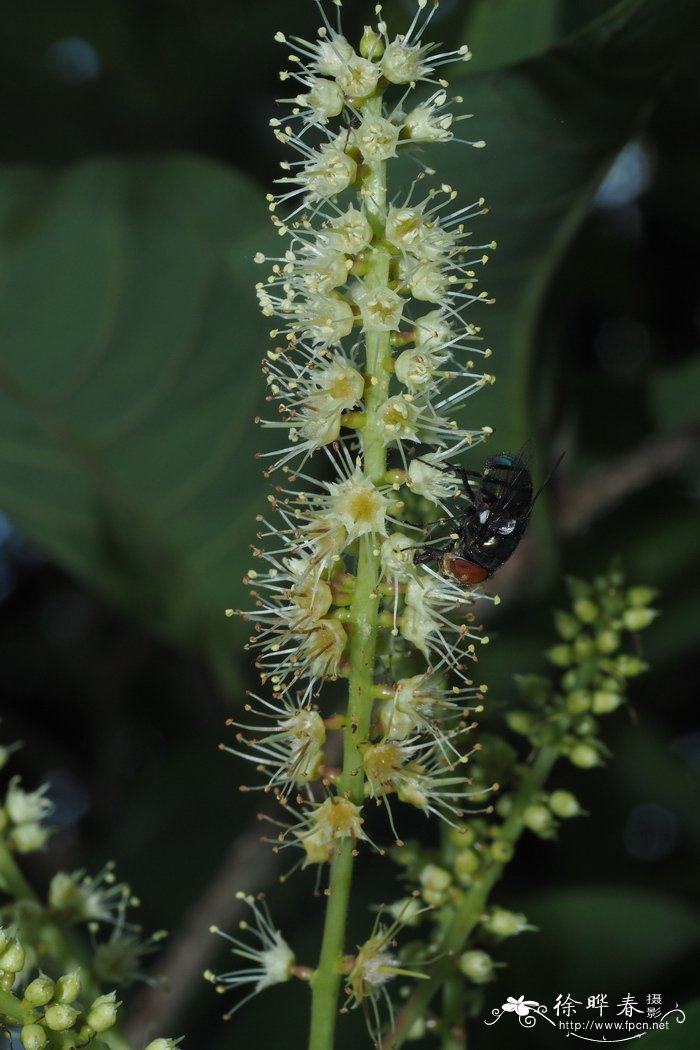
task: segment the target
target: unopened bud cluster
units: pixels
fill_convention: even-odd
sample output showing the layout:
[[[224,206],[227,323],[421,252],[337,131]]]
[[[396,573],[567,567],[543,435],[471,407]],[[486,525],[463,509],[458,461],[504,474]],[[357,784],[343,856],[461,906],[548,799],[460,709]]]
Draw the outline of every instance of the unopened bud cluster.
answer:
[[[511,729],[525,736],[535,746],[552,745],[575,766],[586,769],[602,764],[608,752],[599,737],[599,720],[624,704],[628,682],[647,669],[646,663],[628,649],[627,638],[651,625],[657,614],[651,605],[656,593],[648,587],[625,588],[621,570],[614,568],[591,583],[572,578],[567,581],[571,602],[571,609],[555,613],[555,626],[561,641],[548,650],[548,660],[562,672],[557,687],[549,677],[527,676],[519,679],[521,706],[509,712],[507,720]],[[555,804],[559,816],[571,815],[572,804],[558,794]]]

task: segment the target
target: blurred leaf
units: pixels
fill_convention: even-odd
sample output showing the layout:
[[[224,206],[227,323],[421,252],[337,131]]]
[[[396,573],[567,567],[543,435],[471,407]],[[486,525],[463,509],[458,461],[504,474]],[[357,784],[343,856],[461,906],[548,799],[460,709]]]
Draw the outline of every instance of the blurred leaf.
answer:
[[[657,371],[650,376],[649,391],[651,403],[658,429],[664,432],[677,429],[685,425],[697,425],[700,421],[700,407],[698,403],[698,391],[700,387],[700,355],[696,355],[676,366]]]
[[[56,175],[11,168],[0,175],[0,240],[3,278],[0,305],[0,503],[20,532],[51,557],[158,630],[201,649],[221,665],[232,633],[223,610],[239,601],[255,511],[260,509],[260,470],[252,456],[261,439],[252,423],[261,394],[257,351],[266,343],[253,298],[254,250],[262,245],[265,218],[263,197],[237,175],[207,161],[183,158],[152,162],[93,161]]]
[[[700,1044],[700,1000],[696,1000],[681,1007],[686,1018],[679,1023],[679,1018],[673,1015],[668,1018],[670,1024],[668,1030],[657,1030],[644,1036],[644,1044],[647,1050],[695,1050]]]
[[[533,434],[533,405],[551,400],[552,362],[542,363],[536,338],[538,317],[554,271],[590,205],[594,191],[612,160],[649,112],[660,85],[683,55],[683,46],[700,26],[700,10],[694,0],[674,0],[662,6],[654,0],[620,0],[587,26],[545,54],[509,68],[471,76],[458,68],[453,71],[452,87],[460,91],[473,118],[469,123],[468,137],[486,140],[487,148],[468,156],[457,143],[442,150],[438,159],[440,176],[471,196],[485,195],[492,212],[474,229],[476,243],[496,239],[499,245],[484,274],[484,286],[497,298],[497,306],[472,319],[483,326],[487,344],[495,349],[496,384],[480,393],[474,423],[494,425],[499,448],[517,448]]]
[[[545,52],[556,42],[562,31],[560,11],[561,5],[560,0],[529,0],[528,4],[520,0],[478,0],[471,4],[460,33],[460,39],[466,40],[473,55],[469,68],[470,73],[482,72],[515,63]]]
[[[539,930],[537,951],[541,972],[563,986],[584,990],[593,973],[600,988],[615,989],[621,980],[631,988],[647,980],[660,979],[672,964],[700,943],[700,913],[685,903],[668,895],[631,886],[588,885],[574,887],[520,899],[518,905]],[[513,969],[532,966],[532,945],[524,942],[513,945]]]

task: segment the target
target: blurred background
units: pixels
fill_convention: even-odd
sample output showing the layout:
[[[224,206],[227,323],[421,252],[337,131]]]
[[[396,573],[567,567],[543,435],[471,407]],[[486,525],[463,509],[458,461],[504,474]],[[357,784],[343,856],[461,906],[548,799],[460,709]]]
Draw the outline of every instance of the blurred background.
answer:
[[[30,0],[0,4],[0,97],[4,100],[0,179],[0,624],[2,742],[26,741],[12,766],[30,788],[50,780],[57,832],[45,853],[27,856],[24,868],[41,891],[57,867],[97,869],[111,857],[139,895],[143,926],[171,930],[170,946],[151,972],[170,974],[171,993],[132,988],[130,1031],[142,1046],[151,1021],[164,1034],[187,1032],[186,1046],[216,1048],[256,1038],[274,1008],[293,1047],[303,1046],[306,1001],[288,986],[259,998],[226,1026],[219,1021],[222,1003],[198,975],[215,961],[208,924],[233,925],[235,890],[268,889],[276,919],[303,962],[314,962],[318,931],[313,872],[298,875],[279,892],[277,862],[259,841],[259,796],[238,793],[251,771],[215,748],[253,679],[243,625],[223,612],[246,604],[242,580],[267,488],[252,452],[271,446],[251,421],[263,405],[259,362],[269,339],[254,300],[254,251],[274,248],[264,203],[281,157],[269,131],[286,51],[271,39],[276,30],[312,37],[319,19],[314,3],[235,0]],[[433,22],[436,39],[469,42],[475,58],[449,78],[473,119],[459,126],[487,149],[452,145],[426,159],[467,199],[488,198],[482,241],[499,241],[483,280],[498,302],[481,317],[498,383],[465,407],[470,425],[495,427],[490,452],[530,446],[543,478],[563,449],[567,454],[543,494],[528,540],[494,581],[503,600],[487,625],[494,639],[478,669],[498,703],[509,702],[513,673],[541,672],[566,574],[592,576],[620,554],[631,582],[658,587],[661,616],[642,641],[651,670],[633,685],[632,704],[607,722],[612,760],[592,774],[557,768],[552,783],[572,789],[591,816],[564,827],[556,844],[526,838],[494,900],[526,914],[540,930],[503,947],[499,984],[486,989],[487,1010],[511,995],[552,1002],[557,995],[662,993],[669,1006],[697,995],[700,934],[700,726],[697,715],[697,624],[700,619],[698,404],[700,400],[700,16],[694,0],[443,0]],[[358,931],[368,929],[366,905],[392,893],[390,865],[365,856],[358,880]],[[549,1034],[476,1024],[474,1047],[546,1045]],[[346,36],[355,41],[375,5],[347,0],[343,12]],[[391,30],[405,27],[415,6],[392,0],[383,6]],[[344,1046],[357,1045],[360,1018],[342,1024]]]

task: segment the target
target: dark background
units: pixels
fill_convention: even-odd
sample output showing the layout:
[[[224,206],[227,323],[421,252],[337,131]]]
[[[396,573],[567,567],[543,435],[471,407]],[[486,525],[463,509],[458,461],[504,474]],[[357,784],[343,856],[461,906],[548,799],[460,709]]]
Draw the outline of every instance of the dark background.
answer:
[[[476,129],[495,89],[530,113],[530,91],[562,107],[562,132],[581,165],[577,198],[561,206],[556,172],[529,162],[508,105],[492,105],[488,156],[450,152],[445,167],[452,182],[489,199],[499,248],[491,265],[498,303],[482,322],[493,340],[498,403],[476,408],[478,423],[495,420],[500,448],[536,443],[543,471],[563,448],[567,455],[547,489],[531,539],[497,580],[503,601],[488,626],[495,639],[478,670],[500,703],[509,699],[513,672],[539,671],[552,636],[550,611],[564,603],[563,573],[589,577],[620,553],[631,581],[658,587],[661,618],[642,638],[651,671],[633,684],[631,705],[610,718],[605,733],[614,758],[592,774],[557,768],[552,783],[573,789],[590,815],[563,828],[556,844],[526,838],[494,900],[525,913],[539,929],[502,948],[507,967],[485,994],[488,1010],[513,994],[551,1003],[556,995],[663,993],[665,1006],[696,996],[700,915],[698,897],[700,734],[697,715],[699,585],[697,416],[700,259],[700,100],[697,73],[697,22],[680,1],[662,76],[644,68],[656,29],[644,3],[629,4],[629,61],[639,73],[629,112],[615,119],[619,87],[601,55],[594,63],[569,43],[593,21],[625,4],[530,2],[525,27],[511,2],[443,3],[435,28],[438,39],[468,39],[475,54],[472,78],[458,82]],[[250,772],[215,749],[252,676],[240,629],[222,617],[224,605],[243,602],[237,594],[219,604],[216,647],[162,611],[174,601],[147,545],[134,559],[119,546],[108,572],[80,551],[79,538],[57,544],[51,491],[12,458],[17,443],[34,441],[11,412],[0,429],[0,636],[3,742],[26,741],[13,766],[30,788],[49,779],[58,831],[46,853],[26,858],[25,868],[41,890],[56,868],[98,867],[111,856],[139,896],[145,929],[168,927],[178,950],[171,1002],[147,1001],[136,987],[134,1031],[157,1008],[159,1033],[187,1032],[186,1047],[230,1045],[231,1038],[258,1041],[273,1009],[292,1046],[304,1046],[305,990],[287,985],[254,1001],[227,1028],[218,1021],[222,1003],[197,975],[210,964],[207,924],[230,922],[233,891],[268,888],[276,919],[302,961],[313,963],[322,907],[313,897],[314,874],[301,873],[280,889],[254,817],[261,798],[237,792]],[[259,278],[250,260],[279,153],[268,128],[284,53],[270,38],[277,28],[310,37],[318,20],[313,4],[112,0],[29,3],[0,5],[0,94],[3,104],[3,242],[12,286],[13,221],[38,224],[68,166],[98,156],[129,165],[189,152],[259,182],[257,214],[238,218],[234,190],[225,232],[229,251],[241,259],[241,290]],[[71,333],[71,288],[54,294],[52,272],[38,272],[25,309],[47,316],[48,341],[4,344],[2,397],[14,398],[11,374],[18,360],[37,363],[33,389],[41,392]],[[230,579],[241,578],[265,491],[246,452],[233,454],[217,481],[217,499],[231,524]],[[254,376],[267,339],[250,291],[241,291],[232,314],[216,313],[220,337],[233,344],[226,393],[232,414],[250,415],[250,404],[240,400],[240,371]],[[392,894],[389,863],[364,855],[357,879],[357,941],[370,929],[364,906]],[[490,1030],[474,1025],[475,1047],[527,1046],[548,1036],[518,1031],[508,1017]],[[525,309],[508,287],[522,287],[518,264],[541,273],[538,293]],[[343,21],[350,40],[370,17],[371,5],[347,2]],[[390,26],[401,26],[411,5],[386,4]],[[558,215],[557,235],[535,213],[546,190],[546,210]],[[606,136],[590,146],[600,113],[612,113]],[[182,447],[175,442],[162,457],[176,475]],[[554,133],[527,143],[534,157],[547,152]],[[355,1019],[341,1023],[349,1047],[357,1037]],[[238,324],[245,325],[245,352],[235,347]],[[197,509],[206,518],[209,502],[203,493]],[[188,220],[175,205],[171,222]]]

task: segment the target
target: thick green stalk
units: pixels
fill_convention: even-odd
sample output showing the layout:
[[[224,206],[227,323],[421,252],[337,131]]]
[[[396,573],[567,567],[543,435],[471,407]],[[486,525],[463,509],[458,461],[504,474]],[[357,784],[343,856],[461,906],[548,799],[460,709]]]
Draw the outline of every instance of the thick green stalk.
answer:
[[[419,985],[398,1018],[394,1030],[387,1035],[382,1045],[389,1050],[397,1050],[405,1041],[415,1021],[424,1014],[432,998],[450,975],[454,973],[454,964],[450,959],[463,950],[466,940],[483,912],[491,890],[502,874],[507,862],[492,861],[480,879],[464,894],[451,924],[437,950],[438,956],[446,956],[445,961],[434,968],[430,980]],[[524,777],[514,798],[512,808],[499,832],[499,841],[515,846],[524,828],[523,815],[526,808],[541,789],[560,754],[555,747],[543,747]]]
[[[371,537],[363,536],[360,543],[353,601],[350,610],[350,668],[348,709],[344,737],[344,755],[339,791],[359,806],[363,804],[365,779],[362,768],[361,746],[368,740],[373,698],[379,601],[376,589],[379,575],[379,552],[373,549]],[[311,1028],[309,1050],[332,1050],[338,1006],[353,863],[353,842],[346,840],[331,863],[328,901],[319,964],[311,981],[312,993]],[[376,484],[386,472],[386,450],[377,426],[377,411],[388,396],[389,374],[384,362],[391,356],[390,332],[366,331],[366,368],[365,419],[362,431],[364,475]],[[384,161],[369,166],[362,178],[360,189],[365,199],[365,210],[377,236],[368,254],[364,283],[369,290],[387,286],[390,256],[383,244],[386,197],[386,174]],[[381,97],[367,102],[366,111],[381,114]]]

